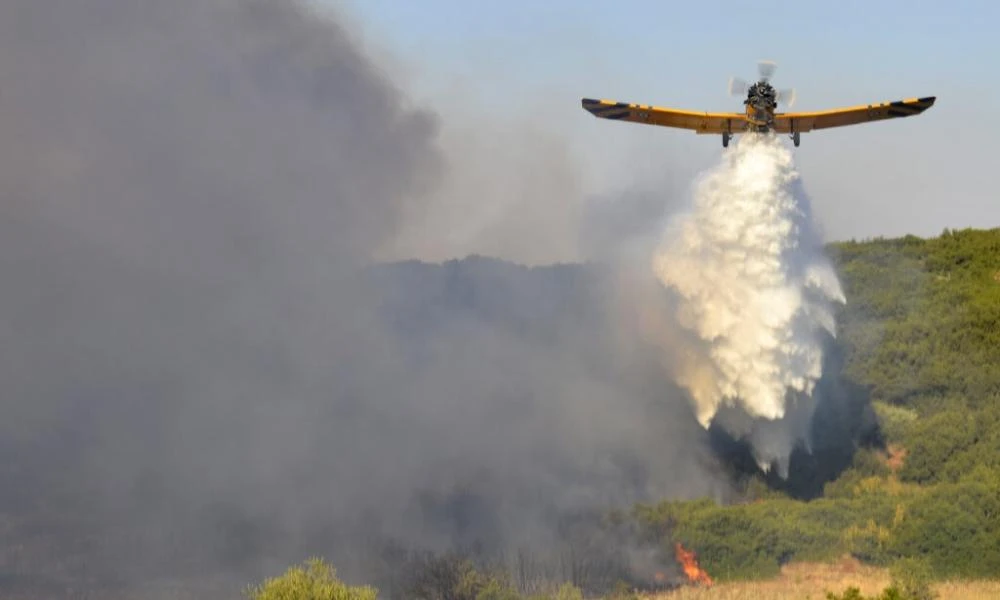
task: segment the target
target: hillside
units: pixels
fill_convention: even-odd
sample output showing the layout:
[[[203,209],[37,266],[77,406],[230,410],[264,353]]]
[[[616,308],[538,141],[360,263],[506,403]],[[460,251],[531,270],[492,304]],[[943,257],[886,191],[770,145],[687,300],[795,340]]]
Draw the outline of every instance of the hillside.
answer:
[[[833,559],[846,553],[872,565],[889,565],[902,556],[923,560],[936,578],[995,578],[1000,569],[1000,328],[1000,229],[952,231],[930,240],[911,237],[831,244],[848,300],[839,317],[839,340],[845,359],[843,376],[868,392],[880,424],[876,442],[858,448],[848,469],[824,486],[824,496],[805,503],[760,485],[747,486],[751,503],[722,507],[711,501],[673,502],[638,508],[639,517],[652,524],[669,524],[676,538],[698,549],[703,566],[719,580],[770,577],[789,561]]]
[[[315,411],[311,394],[298,401],[275,357],[248,352],[282,394],[284,410],[302,410],[308,418],[310,454],[269,470],[235,455],[229,466],[267,490],[293,486],[297,492],[257,505],[240,496],[209,497],[177,484],[189,476],[142,462],[142,484],[116,498],[133,512],[112,512],[92,474],[103,472],[97,442],[79,433],[82,423],[120,422],[122,429],[104,427],[103,434],[156,442],[177,453],[192,441],[171,445],[160,421],[109,396],[55,427],[21,440],[12,426],[1,440],[0,509],[9,550],[0,557],[0,593],[7,597],[72,596],[85,590],[134,590],[148,597],[212,597],[194,592],[196,581],[232,589],[232,581],[256,580],[307,553],[323,554],[348,573],[347,559],[373,560],[345,542],[322,504],[308,514],[317,531],[305,540],[278,518],[302,499],[305,482],[318,498],[348,455],[323,449],[376,450],[391,442],[418,455],[439,439],[440,459],[406,481],[387,477],[384,489],[413,494],[417,511],[406,516],[458,547],[507,543],[511,523],[537,531],[540,522],[524,518],[526,506],[542,517],[573,501],[576,489],[645,492],[658,477],[703,500],[637,503],[628,521],[640,524],[640,537],[680,542],[697,552],[703,567],[720,582],[773,577],[791,562],[832,561],[848,554],[871,567],[888,567],[902,557],[916,558],[938,578],[984,578],[1000,571],[1000,251],[1000,230],[966,230],[924,240],[912,237],[831,244],[848,300],[838,316],[839,334],[830,349],[823,394],[838,400],[820,407],[811,450],[794,454],[788,481],[760,471],[740,442],[714,430],[707,435],[676,407],[662,406],[665,394],[680,398],[658,370],[642,361],[642,345],[628,333],[629,360],[610,361],[623,346],[607,293],[610,274],[588,264],[529,268],[479,256],[433,265],[411,262],[379,266],[367,272],[368,300],[387,330],[351,351],[365,358],[334,365],[333,413]],[[383,589],[455,575],[444,558],[403,561],[382,556]],[[465,423],[446,420],[448,405],[431,414],[421,408],[451,394],[476,399]],[[219,428],[240,451],[290,443],[286,438],[233,437],[231,428]],[[704,474],[720,466],[741,495],[713,494]],[[226,425],[236,416],[266,432],[290,416],[223,414]],[[577,582],[608,573],[574,563],[561,573]],[[327,433],[344,418],[364,427],[341,439]],[[466,469],[464,490],[445,485],[459,467]],[[540,400],[555,394],[563,404],[548,412]],[[491,432],[470,427],[484,417],[497,426]],[[605,548],[588,557],[617,565]],[[363,405],[365,394],[397,404]],[[659,459],[654,473],[642,459],[651,453]],[[431,488],[440,463],[451,469]],[[454,451],[455,443],[476,454],[470,458]],[[361,534],[371,533],[364,520],[354,519]],[[411,417],[387,419],[403,407]],[[120,482],[136,485],[127,471]]]
[[[790,598],[815,597],[857,585],[864,594],[875,594],[900,575],[905,598],[923,598],[919,582],[936,579],[933,589],[949,598],[993,598],[999,584],[995,580],[1000,564],[1000,363],[1000,230],[964,230],[925,240],[914,237],[835,243],[828,247],[842,277],[848,300],[838,316],[839,332],[828,366],[838,370],[822,391],[841,390],[847,402],[818,414],[812,451],[796,453],[788,482],[758,471],[739,454],[737,441],[724,440],[714,446],[744,486],[743,500],[722,505],[710,499],[637,505],[630,515],[618,513],[613,521],[636,520],[666,544],[677,541],[697,551],[701,564],[716,581],[716,589],[664,593],[662,598]],[[516,585],[456,565],[457,583],[442,596],[517,598]],[[853,432],[854,449],[844,454],[843,433]],[[579,598],[575,591],[562,588],[551,597]],[[523,330],[545,332],[544,318]]]

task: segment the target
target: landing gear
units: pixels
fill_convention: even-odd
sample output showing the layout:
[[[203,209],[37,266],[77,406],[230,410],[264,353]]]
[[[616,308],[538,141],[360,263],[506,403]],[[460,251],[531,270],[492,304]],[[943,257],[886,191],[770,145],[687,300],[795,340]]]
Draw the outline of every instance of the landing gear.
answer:
[[[728,147],[730,139],[730,133],[726,132],[725,131],[722,135],[722,143],[723,147]]]
[[[794,146],[797,147],[800,145],[800,132],[795,131],[791,136]]]

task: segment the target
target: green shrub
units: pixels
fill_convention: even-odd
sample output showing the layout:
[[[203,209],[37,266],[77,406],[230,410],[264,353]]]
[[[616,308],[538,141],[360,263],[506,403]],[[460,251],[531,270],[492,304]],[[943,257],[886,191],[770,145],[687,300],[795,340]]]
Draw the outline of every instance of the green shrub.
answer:
[[[908,507],[906,516],[893,533],[891,546],[897,556],[925,559],[937,577],[991,577],[1000,571],[1000,485],[995,481],[967,481],[957,484],[940,484],[915,498]]]
[[[905,558],[899,560],[891,567],[890,571],[894,588],[898,589],[903,599],[908,600],[933,600],[938,596],[930,587],[932,579],[932,572],[929,561],[917,558]]]
[[[912,600],[902,595],[901,591],[895,586],[891,586],[885,589],[879,594],[875,596],[866,596],[862,595],[859,588],[852,586],[845,589],[845,590],[840,596],[829,591],[826,596],[827,600]]]
[[[918,416],[916,411],[910,408],[895,406],[882,402],[873,402],[873,408],[878,420],[879,427],[887,439],[891,441],[900,441],[904,439],[916,421]]]
[[[555,600],[583,600],[583,595],[580,589],[570,583],[565,583],[559,587],[555,595]]]
[[[307,561],[304,566],[291,567],[281,576],[268,579],[262,584],[248,588],[245,595],[251,600],[377,600],[377,591],[370,586],[350,587],[337,579],[335,569],[327,565],[322,559],[314,558]]]

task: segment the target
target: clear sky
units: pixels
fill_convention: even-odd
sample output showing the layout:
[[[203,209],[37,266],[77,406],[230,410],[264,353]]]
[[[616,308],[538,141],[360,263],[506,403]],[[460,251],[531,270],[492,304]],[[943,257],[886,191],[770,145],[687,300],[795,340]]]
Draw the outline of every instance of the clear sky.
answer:
[[[937,105],[919,117],[805,134],[796,155],[816,212],[829,237],[842,238],[905,234],[936,235],[945,227],[1000,227],[1000,203],[995,174],[1000,164],[994,141],[1000,138],[1000,3],[985,1],[848,1],[828,2],[730,1],[678,2],[643,0],[617,3],[558,0],[312,0],[339,9],[373,54],[403,76],[404,87],[413,98],[440,111],[445,122],[453,114],[487,123],[525,115],[564,140],[581,172],[582,193],[600,193],[661,177],[687,182],[714,163],[722,149],[719,137],[595,119],[580,108],[579,98],[589,96],[700,110],[741,110],[741,99],[727,96],[726,87],[730,75],[754,79],[757,59],[776,60],[775,86],[796,88],[798,109],[811,110],[928,95],[938,95]]]

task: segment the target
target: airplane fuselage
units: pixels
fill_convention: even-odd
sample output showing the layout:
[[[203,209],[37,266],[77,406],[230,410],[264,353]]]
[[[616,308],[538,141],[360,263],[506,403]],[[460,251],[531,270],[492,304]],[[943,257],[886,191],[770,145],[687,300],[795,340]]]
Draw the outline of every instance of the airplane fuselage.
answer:
[[[761,80],[751,85],[744,101],[749,129],[758,132],[766,132],[773,128],[774,122],[774,115],[777,105],[776,91],[768,82]]]

